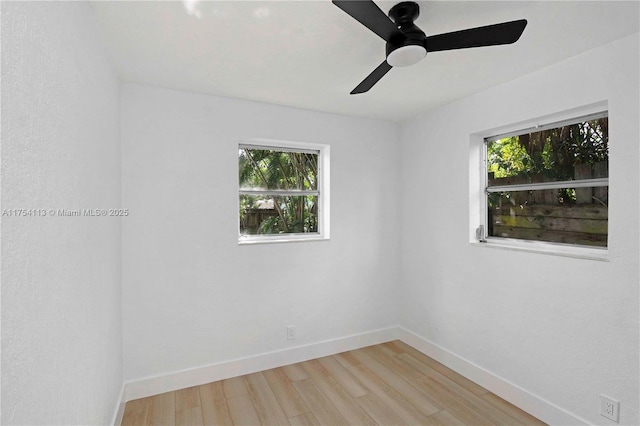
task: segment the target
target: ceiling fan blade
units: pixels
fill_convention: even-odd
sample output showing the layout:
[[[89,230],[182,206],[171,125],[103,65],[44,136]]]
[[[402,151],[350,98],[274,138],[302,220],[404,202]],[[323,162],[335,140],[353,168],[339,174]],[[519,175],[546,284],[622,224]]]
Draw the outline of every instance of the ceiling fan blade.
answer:
[[[395,43],[404,41],[407,38],[399,31],[397,27],[383,11],[371,0],[360,0],[356,1],[350,0],[331,0],[334,4],[352,17],[386,41]]]
[[[366,92],[370,89],[390,70],[391,70],[392,66],[388,64],[386,60],[382,63],[371,73],[354,89],[349,94],[358,94]]]
[[[436,35],[427,37],[424,44],[428,52],[449,50],[498,45],[514,43],[519,39],[527,24],[526,19],[519,20],[469,29]]]

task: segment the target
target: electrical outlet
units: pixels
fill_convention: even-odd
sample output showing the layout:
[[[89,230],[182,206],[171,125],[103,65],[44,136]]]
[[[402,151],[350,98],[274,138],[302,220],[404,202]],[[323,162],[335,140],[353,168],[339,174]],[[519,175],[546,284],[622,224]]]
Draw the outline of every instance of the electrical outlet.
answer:
[[[296,327],[294,326],[287,326],[287,340],[295,340],[296,338]]]
[[[615,421],[616,423],[619,422],[619,402],[605,395],[601,394],[600,397],[600,415],[611,420]]]

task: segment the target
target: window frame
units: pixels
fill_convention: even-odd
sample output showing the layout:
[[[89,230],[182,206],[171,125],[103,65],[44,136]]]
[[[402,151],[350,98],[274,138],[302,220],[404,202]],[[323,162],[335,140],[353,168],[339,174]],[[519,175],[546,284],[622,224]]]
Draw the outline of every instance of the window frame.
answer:
[[[237,219],[238,245],[272,243],[330,240],[330,220],[329,216],[330,204],[329,189],[330,177],[330,146],[326,144],[287,141],[257,138],[238,140],[238,150],[244,148],[274,150],[284,152],[304,152],[318,154],[318,181],[316,190],[251,190],[241,189],[239,179],[237,182],[236,215],[240,208],[240,195],[263,194],[294,195],[316,195],[318,200],[317,204],[318,232],[302,233],[262,234],[240,235],[240,215]],[[236,179],[239,174],[239,164],[236,157],[237,174]]]
[[[597,118],[610,116],[606,102],[601,102],[596,104],[506,126],[480,132],[470,135],[472,149],[470,159],[471,163],[476,160],[479,170],[477,191],[471,188],[470,213],[470,243],[475,246],[488,247],[516,251],[521,251],[555,255],[586,259],[608,261],[609,240],[606,247],[600,247],[532,240],[488,236],[488,195],[492,192],[499,192],[506,189],[529,190],[562,188],[571,187],[586,187],[609,186],[609,178],[594,178],[575,181],[565,181],[510,185],[488,187],[488,160],[487,150],[489,142],[509,137],[563,126]],[[478,209],[477,214],[473,212],[475,205]],[[472,174],[470,182],[474,180]]]

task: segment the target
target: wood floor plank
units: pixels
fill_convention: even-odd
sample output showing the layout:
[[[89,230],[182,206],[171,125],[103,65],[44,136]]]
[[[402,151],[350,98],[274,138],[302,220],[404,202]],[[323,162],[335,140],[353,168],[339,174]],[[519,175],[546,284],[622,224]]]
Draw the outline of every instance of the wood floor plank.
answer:
[[[347,425],[349,424],[336,409],[332,404],[316,387],[310,379],[300,380],[292,383],[320,424],[325,425]]]
[[[495,407],[515,418],[523,424],[530,426],[544,426],[546,424],[535,417],[517,407],[494,394],[489,392],[487,392],[480,397]]]
[[[265,425],[289,425],[288,419],[284,413],[275,396],[268,384],[263,374],[260,372],[244,376],[249,395],[253,403],[261,423]]]
[[[183,425],[203,425],[203,419],[200,401],[199,387],[196,386],[175,391],[175,400],[176,426]]]
[[[185,409],[176,412],[176,426],[204,426],[204,424],[201,407],[199,406]]]
[[[393,343],[397,341],[398,340],[390,342],[386,342],[380,345],[382,347],[386,350],[392,352],[397,355],[398,354],[405,353],[403,352],[405,351]]]
[[[228,379],[222,381],[224,391],[226,398],[232,398],[243,395],[248,395],[248,394],[244,380],[242,376],[232,378]]]
[[[295,417],[289,418],[289,420],[292,426],[320,426],[320,424],[313,414],[310,411],[301,415]]]
[[[175,408],[176,412],[200,406],[200,400],[199,387],[195,386],[175,391]]]
[[[487,416],[483,410],[479,409],[474,402],[447,388],[436,379],[428,378],[418,378],[413,381],[422,390],[426,392],[449,412],[466,424],[500,425],[500,424],[513,425],[520,424],[514,419],[511,421],[501,422],[496,420],[494,416]]]
[[[435,381],[434,386],[438,383],[442,382],[447,386],[454,387],[456,394],[461,394],[463,388],[436,371],[421,364],[409,355],[403,354],[392,356],[382,350],[378,347],[369,347],[364,349],[392,371],[410,383],[431,399],[438,402],[442,407],[445,402],[451,405],[444,407],[451,407],[456,403],[456,412],[461,414],[465,419],[476,421],[485,421],[481,410],[476,410],[475,404],[470,400],[463,398],[452,399],[450,398],[442,398],[442,395],[433,391],[433,386],[426,385],[422,380],[427,377]],[[409,364],[409,360],[416,361]]]
[[[201,406],[203,419],[206,425],[234,425],[228,408],[226,399],[222,398],[223,399],[216,399],[204,401]]]
[[[434,422],[439,426],[466,426],[462,421],[454,416],[446,410],[443,410],[430,416],[430,419]]]
[[[408,377],[409,381],[427,393],[428,389],[441,396],[446,394],[450,401],[455,401],[466,406],[490,421],[495,424],[500,424],[521,425],[522,423],[515,418],[502,411],[498,410],[478,395],[450,380],[436,371],[429,368],[422,368],[422,364],[410,355],[406,354],[396,355],[395,360],[391,360],[389,365],[396,365],[405,364],[407,375],[411,375],[416,379],[413,381]]]
[[[292,364],[282,367],[290,381],[294,381],[303,380],[309,377],[304,371],[300,365],[301,364]]]
[[[149,425],[170,426],[175,426],[175,392],[168,392],[150,397],[149,407],[148,422]]]
[[[358,349],[350,351],[349,354],[359,362],[357,363],[363,364],[367,364],[376,360],[368,352],[365,347],[360,349]]]
[[[421,411],[402,396],[402,395],[376,375],[364,365],[358,365],[348,369],[355,376],[382,401],[393,410],[409,425],[430,425],[431,423],[427,415]]]
[[[474,409],[475,404],[458,397],[458,393],[444,392],[440,390],[447,387],[441,384],[436,377],[426,377],[401,360],[401,354],[393,357],[387,357],[384,366],[380,363],[383,369],[387,369],[399,376],[409,383],[415,388],[419,390],[421,394],[425,395],[439,407],[447,410],[455,415],[466,423],[471,424],[496,424],[486,418],[482,413]],[[388,380],[384,376],[383,379]]]
[[[505,423],[514,425],[519,424],[517,419],[493,411],[485,401],[482,400],[478,394],[454,381],[423,363],[407,353],[403,353],[390,359],[387,365],[394,371],[403,377],[433,399],[432,388],[423,386],[424,379],[432,379],[447,389],[451,391],[457,396],[457,400],[465,405],[475,412],[480,414],[499,424]]]
[[[332,356],[346,368],[349,368],[355,366],[362,364],[361,363],[358,359],[354,357],[352,353],[348,352],[338,353]]]
[[[299,416],[310,411],[296,390],[293,386],[284,369],[280,368],[264,371],[263,373],[266,380],[281,406],[285,415],[289,418]]]
[[[203,420],[206,425],[233,425],[232,420],[227,405],[222,381],[215,382],[206,384],[199,387]]]
[[[404,378],[372,357],[372,360],[365,364],[371,371],[392,387],[407,400],[423,412],[427,416],[441,410],[443,408],[436,403],[434,399],[430,398],[418,389],[412,384]]]
[[[239,426],[251,426],[260,425],[260,420],[251,399],[248,394],[247,394],[227,399],[227,404],[234,425]]]
[[[374,393],[370,393],[355,399],[367,413],[380,425],[406,425],[407,423],[403,421],[403,419],[390,408],[379,398]]]
[[[318,389],[327,397],[340,413],[350,424],[365,425],[375,425],[376,423],[349,394],[330,374],[317,359],[300,363]]]
[[[223,387],[223,381],[216,381],[199,386],[198,388],[201,400],[208,399],[212,400],[217,399],[222,399],[226,398]]]
[[[382,364],[385,365],[393,361],[395,356],[399,356],[396,353],[385,349],[379,345],[375,345],[377,346],[372,346],[364,348],[363,349],[366,353]]]
[[[406,343],[397,340],[389,343],[401,349],[405,353],[412,356],[428,366],[444,375],[453,381],[468,389],[478,395],[480,395],[489,392],[484,388],[442,364],[424,354]]]
[[[332,356],[320,358],[318,360],[322,365],[341,386],[353,397],[361,397],[371,392],[356,378],[341,364]]]
[[[121,426],[146,425],[148,420],[148,413],[150,398],[140,398],[142,399],[131,400],[126,403],[122,421]]]
[[[411,355],[406,353],[395,355],[396,359],[400,360],[407,365],[407,368],[426,377],[433,377],[446,384],[456,388],[464,388],[478,396],[473,390],[453,380],[448,376],[434,369],[430,366],[420,361]],[[394,363],[397,361],[389,361]]]

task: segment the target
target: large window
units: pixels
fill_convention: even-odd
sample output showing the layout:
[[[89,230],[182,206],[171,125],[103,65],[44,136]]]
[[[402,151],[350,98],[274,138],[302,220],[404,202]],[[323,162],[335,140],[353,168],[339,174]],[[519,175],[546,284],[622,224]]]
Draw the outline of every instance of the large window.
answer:
[[[485,223],[478,231],[479,240],[523,240],[579,246],[607,247],[608,225],[608,157],[608,119],[606,113],[599,113],[542,127],[485,138],[484,164],[485,188]]]
[[[328,147],[286,143],[277,143],[269,144],[264,143],[240,143],[238,152],[239,172],[239,242],[283,241],[324,238],[328,237],[327,220],[328,199],[327,195],[328,187],[327,175],[328,161]]]

